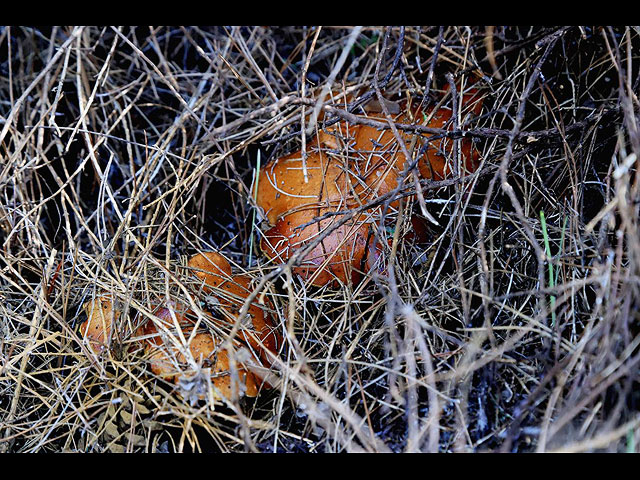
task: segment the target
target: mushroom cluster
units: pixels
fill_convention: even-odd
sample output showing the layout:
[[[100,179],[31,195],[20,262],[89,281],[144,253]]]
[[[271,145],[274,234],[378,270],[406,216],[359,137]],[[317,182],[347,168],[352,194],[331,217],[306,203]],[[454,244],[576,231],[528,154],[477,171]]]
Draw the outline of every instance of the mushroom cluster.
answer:
[[[374,232],[381,213],[381,207],[359,208],[356,215],[350,210],[367,205],[380,196],[390,193],[396,188],[407,165],[407,159],[392,129],[380,130],[365,123],[341,121],[315,136],[306,152],[298,151],[279,158],[262,168],[258,177],[256,201],[270,225],[262,237],[261,248],[266,256],[281,263],[288,261],[295,253],[305,248],[309,250],[292,269],[309,284],[314,286],[356,284],[369,272],[379,267],[383,246],[374,241]],[[478,164],[478,155],[471,140],[466,138],[460,142],[461,166],[447,161],[453,150],[453,142],[444,136],[434,138],[402,131],[399,135],[409,150],[420,152],[416,167],[422,179],[442,180],[454,173],[462,175],[475,171]],[[419,102],[404,101],[393,118],[394,122],[443,129],[453,129],[452,110],[443,108],[422,108]],[[470,89],[462,98],[461,112],[479,114],[483,102],[476,89]],[[364,113],[363,118],[386,120],[382,111]],[[389,205],[397,208],[397,201]]]
[[[155,307],[153,319],[144,321],[133,337],[143,348],[151,370],[157,376],[176,384],[184,377],[204,371],[210,371],[210,380],[214,388],[214,397],[230,399],[239,394],[254,398],[261,388],[272,388],[260,372],[267,372],[281,344],[281,338],[269,313],[269,304],[262,305],[256,300],[249,303],[246,318],[238,318],[243,306],[252,293],[250,276],[232,273],[231,265],[225,257],[216,252],[204,252],[196,255],[189,260],[188,266],[196,281],[194,293],[202,301],[206,324],[198,321],[198,316],[185,302],[160,300]],[[106,350],[118,316],[110,294],[105,294],[83,305],[88,316],[79,329],[94,352],[100,353]],[[229,355],[225,342],[228,337],[232,339],[233,356]]]
[[[373,201],[396,190],[407,173],[407,158],[403,152],[418,152],[416,166],[420,178],[439,180],[454,174],[464,175],[477,169],[478,156],[470,139],[463,138],[459,143],[459,165],[449,163],[453,142],[444,135],[437,137],[375,128],[368,123],[340,121],[316,135],[312,143],[314,147],[305,152],[300,151],[281,157],[262,168],[257,177],[256,200],[270,226],[261,239],[261,249],[267,257],[284,263],[302,249],[308,250],[295,262],[293,270],[309,284],[314,286],[356,284],[371,271],[383,269],[384,246],[375,239],[383,208]],[[204,252],[191,257],[187,264],[197,286],[191,292],[201,303],[198,313],[183,301],[158,299],[151,319],[147,318],[134,334],[134,344],[142,346],[153,374],[176,384],[191,373],[197,376],[205,372],[218,397],[233,399],[239,394],[254,398],[262,388],[271,388],[265,377],[283,341],[271,318],[269,301],[254,299],[250,276],[233,273],[229,261],[218,252]],[[114,306],[113,296],[107,293],[84,304],[87,319],[81,326],[81,333],[95,353],[107,350],[118,322],[120,312]],[[409,100],[402,104],[391,120],[398,123],[420,125],[445,130],[453,128],[452,111],[444,108],[423,108],[420,103]],[[479,114],[483,101],[476,90],[472,89],[460,98],[459,112]],[[367,112],[364,117],[386,121],[384,113],[375,110]],[[419,237],[422,225],[413,217],[413,237]],[[398,208],[399,200],[389,199],[389,208]],[[400,148],[398,139],[405,143],[406,149]]]

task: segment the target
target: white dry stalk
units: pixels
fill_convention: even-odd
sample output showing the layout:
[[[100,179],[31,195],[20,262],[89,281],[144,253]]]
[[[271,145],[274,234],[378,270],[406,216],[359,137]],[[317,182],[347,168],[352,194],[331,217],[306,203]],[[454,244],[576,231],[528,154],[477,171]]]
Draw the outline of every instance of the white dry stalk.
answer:
[[[357,26],[352,30],[342,51],[341,54],[328,77],[320,94],[317,99],[310,118],[307,124],[306,131],[306,135],[312,135],[315,130],[318,116],[322,108],[325,99],[333,87],[333,84],[337,75],[344,64],[350,51],[361,31],[363,27],[361,26]]]

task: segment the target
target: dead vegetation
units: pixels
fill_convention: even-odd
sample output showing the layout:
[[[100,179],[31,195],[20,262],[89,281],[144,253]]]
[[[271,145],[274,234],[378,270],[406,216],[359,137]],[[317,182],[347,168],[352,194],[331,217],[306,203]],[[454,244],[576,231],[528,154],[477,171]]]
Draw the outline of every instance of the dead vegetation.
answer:
[[[0,452],[203,451],[207,452],[472,451],[637,451],[640,439],[639,346],[640,262],[638,159],[639,33],[635,27],[178,27],[2,27],[0,37]],[[377,205],[403,198],[401,209],[386,208],[379,235],[411,230],[410,212],[428,211],[430,244],[385,241],[388,268],[356,285],[313,287],[292,272],[293,263],[268,262],[259,249],[264,218],[255,207],[254,184],[258,168],[282,155],[310,144],[315,133],[336,119],[353,120],[364,104],[384,97],[391,104],[410,97],[457,111],[460,85],[473,81],[485,98],[480,116],[455,116],[449,130],[428,131],[405,123],[394,128],[451,141],[453,159],[462,140],[472,138],[483,162],[474,174],[437,181],[411,177]],[[208,250],[220,250],[232,260],[234,270],[252,276],[258,301],[267,298],[285,345],[272,370],[276,387],[254,398],[236,397],[229,401],[189,395],[202,379],[202,370],[171,384],[151,373],[144,349],[136,348],[136,331],[158,297],[198,303],[189,293],[184,272],[188,256]],[[82,338],[83,304],[105,291],[112,293],[118,313],[109,349],[97,355]],[[355,96],[351,104],[333,97],[336,91]]]

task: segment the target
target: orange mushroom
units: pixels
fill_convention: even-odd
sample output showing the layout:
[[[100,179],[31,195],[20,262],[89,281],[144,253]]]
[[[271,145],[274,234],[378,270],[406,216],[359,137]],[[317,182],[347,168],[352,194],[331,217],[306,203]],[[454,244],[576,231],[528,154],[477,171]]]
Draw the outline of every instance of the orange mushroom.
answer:
[[[194,292],[203,301],[206,322],[198,327],[196,314],[188,304],[179,300],[157,299],[153,307],[154,319],[145,321],[136,331],[134,344],[143,346],[151,371],[170,382],[176,383],[195,366],[189,362],[192,358],[200,369],[210,369],[212,383],[218,395],[230,399],[232,395],[234,376],[239,382],[239,392],[248,397],[255,397],[261,388],[270,389],[271,385],[256,372],[271,367],[271,354],[277,354],[281,341],[281,336],[275,328],[269,312],[268,304],[262,305],[256,300],[249,303],[246,321],[238,321],[238,316],[246,300],[252,292],[250,276],[244,275],[233,275],[231,266],[226,258],[217,252],[204,252],[191,257],[187,267],[199,280]],[[88,317],[79,327],[82,335],[97,354],[109,349],[111,335],[115,330],[119,312],[115,309],[111,294],[105,293],[82,305]],[[224,339],[235,330],[232,346],[235,352],[235,369],[231,364],[228,350],[223,345]],[[189,359],[185,347],[191,353]]]
[[[231,266],[225,257],[215,252],[205,252],[192,256],[187,265],[202,282],[201,286],[203,291],[214,301],[216,310],[221,314],[213,318],[214,324],[227,329],[234,324],[246,300],[252,293],[251,280],[249,276],[241,274],[232,274]],[[251,321],[250,327],[241,318],[241,327],[238,334],[243,343],[247,345],[260,360],[267,365],[271,364],[270,357],[267,351],[276,354],[281,340],[268,312],[269,307],[267,303],[263,306],[255,300],[249,304],[247,313]]]
[[[181,352],[178,330],[187,339],[192,358],[203,368],[211,368],[211,381],[220,395],[231,400],[233,380],[228,352],[223,346],[222,336],[230,334],[244,303],[251,293],[250,278],[245,275],[233,275],[230,264],[225,257],[215,252],[204,252],[196,255],[189,260],[188,267],[200,281],[196,293],[204,293],[208,304],[214,304],[215,309],[208,306],[203,309],[208,321],[212,327],[212,331],[193,332],[195,325],[195,313],[187,306],[179,302],[174,302],[160,306],[155,313],[156,321],[147,323],[143,332],[148,360],[153,373],[173,383],[177,383],[182,372],[189,370],[185,354]],[[270,385],[249,367],[267,367],[271,365],[271,358],[268,352],[277,353],[281,338],[265,308],[254,301],[249,305],[248,312],[252,325],[241,324],[233,340],[235,352],[250,352],[236,357],[237,374],[242,393],[249,397],[255,397],[261,387],[269,389]]]
[[[190,258],[188,262],[188,266],[196,276],[203,280],[206,292],[210,291],[211,287],[215,287],[219,284],[225,281],[232,276],[232,271],[231,266],[226,258],[218,252],[209,251],[209,252],[200,253]]]
[[[341,216],[332,216],[299,229],[300,225],[312,222],[316,216],[321,216],[331,211],[328,207],[298,211],[281,217],[277,220],[275,226],[265,232],[261,244],[262,251],[270,258],[277,258],[282,262],[286,261],[298,250],[307,246],[316,238],[324,235],[323,239],[311,249],[293,270],[312,284],[318,286],[340,282],[345,283],[349,282],[358,283],[364,274],[374,268],[380,252],[370,240],[374,236],[375,220],[364,215],[358,215],[349,219],[342,225],[335,224]]]
[[[116,322],[120,316],[120,312],[114,309],[113,298],[110,294],[102,294],[84,303],[83,308],[88,318],[80,325],[80,333],[95,353],[101,353],[108,349],[111,339],[111,335]]]
[[[379,207],[366,210],[349,218],[341,213],[313,222],[319,217],[359,207],[395,190],[405,166],[406,158],[391,129],[378,130],[372,126],[341,121],[319,134],[310,144],[316,146],[317,150],[309,151],[304,159],[301,151],[284,156],[263,167],[259,173],[256,199],[270,226],[261,239],[261,248],[267,257],[283,262],[289,260],[295,253],[323,235],[323,239],[298,262],[293,270],[310,284],[316,286],[357,283],[365,274],[375,268],[381,252],[381,246],[370,244],[381,212]],[[452,151],[452,141],[444,137],[429,142],[429,137],[400,131],[400,135],[409,149],[413,140],[417,142],[414,148],[425,150],[416,165],[422,178],[440,180],[457,171],[457,167],[446,162]],[[425,124],[433,128],[452,128],[451,111],[443,108],[434,111],[422,110],[416,102],[405,104],[392,120],[401,123]],[[475,171],[478,157],[469,138],[460,141],[460,152],[464,161],[459,173],[463,174]],[[474,114],[479,114],[482,102],[476,90],[470,90],[463,98],[463,105],[470,105]],[[372,112],[366,116],[384,120],[384,114]],[[346,219],[346,223],[333,227],[340,218]],[[397,209],[398,201],[393,201],[390,206]]]
[[[198,332],[189,339],[189,350],[193,359],[204,369],[211,368],[211,382],[218,393],[215,398],[224,397],[228,399],[232,399],[232,377],[230,372],[229,357],[226,349],[221,348],[222,341],[208,332]],[[145,337],[147,357],[151,371],[156,375],[172,383],[178,383],[181,374],[189,370],[186,357],[177,344],[172,342],[167,335],[159,332],[155,324],[148,323],[143,332]],[[260,386],[263,382],[243,365],[238,363],[237,368],[239,391],[249,397],[256,397]],[[192,332],[192,328],[186,328],[181,331],[188,338]],[[158,314],[163,315],[162,310]]]

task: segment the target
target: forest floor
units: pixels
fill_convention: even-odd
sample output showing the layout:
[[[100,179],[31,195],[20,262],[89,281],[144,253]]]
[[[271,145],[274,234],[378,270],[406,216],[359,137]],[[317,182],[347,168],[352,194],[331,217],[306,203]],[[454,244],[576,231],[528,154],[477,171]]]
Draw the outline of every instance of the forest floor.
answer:
[[[640,240],[639,130],[640,34],[636,27],[96,27],[0,27],[0,452],[522,452],[638,452],[640,441]],[[415,163],[391,193],[365,207],[377,213],[371,230],[379,242],[383,268],[369,269],[357,280],[314,285],[300,271],[301,258],[270,259],[261,247],[268,221],[255,196],[259,172],[290,152],[313,150],[321,133],[338,124],[348,129],[367,124],[366,111],[378,111],[376,129],[392,134],[416,163],[433,147],[450,168],[442,178],[420,176]],[[174,382],[152,371],[148,349],[137,347],[142,323],[158,321],[153,308],[157,298],[201,302],[183,286],[188,258],[205,251],[219,251],[229,259],[234,272],[249,277],[256,301],[268,311],[280,341],[272,366],[273,382],[255,397],[239,394],[223,399],[210,384],[202,396],[189,396],[196,374],[209,371],[194,357]],[[118,312],[104,350],[93,351],[80,325],[87,319],[86,303],[107,293]],[[427,112],[448,112],[445,125],[392,120],[391,114],[415,101]],[[471,106],[466,98],[471,90],[482,100]],[[472,156],[477,162],[463,173],[461,166]],[[336,158],[348,151],[347,138]],[[203,329],[214,327],[201,316]]]

